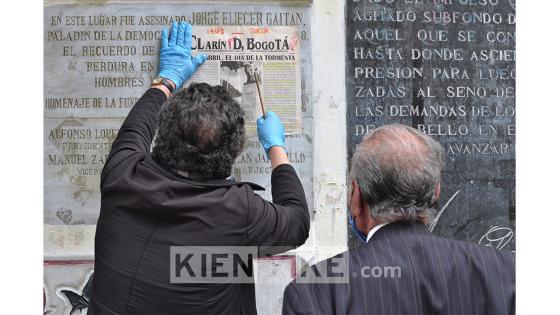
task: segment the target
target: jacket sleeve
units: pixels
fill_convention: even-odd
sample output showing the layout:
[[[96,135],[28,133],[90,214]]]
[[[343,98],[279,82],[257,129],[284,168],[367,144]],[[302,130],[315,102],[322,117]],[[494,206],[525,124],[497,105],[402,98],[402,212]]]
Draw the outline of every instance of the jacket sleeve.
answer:
[[[309,234],[310,222],[309,212],[303,188],[292,165],[285,164],[279,166],[274,169],[271,176],[272,186],[272,193],[273,203],[265,200],[250,189],[248,191],[249,211],[247,226],[247,232],[249,241],[249,245],[272,246],[287,246],[291,247],[275,251],[276,252],[282,252],[294,247],[301,245],[305,242]]]
[[[113,168],[130,156],[137,153],[148,153],[150,150],[150,146],[153,138],[156,121],[156,116],[161,106],[166,100],[165,94],[160,89],[151,88],[140,98],[131,110],[120,129],[118,134],[114,142],[102,172],[101,179],[102,184],[107,175]]]
[[[292,282],[286,287],[284,293],[283,298],[282,315],[296,315],[313,314],[308,308],[306,304],[306,307],[298,294],[296,285]],[[308,303],[311,301],[307,301]]]

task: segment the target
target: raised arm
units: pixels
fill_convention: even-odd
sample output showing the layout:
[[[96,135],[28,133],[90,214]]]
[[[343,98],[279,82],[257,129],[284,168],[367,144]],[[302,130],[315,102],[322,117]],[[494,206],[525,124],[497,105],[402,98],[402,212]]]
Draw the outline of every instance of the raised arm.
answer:
[[[257,122],[258,135],[266,153],[270,158],[273,170],[271,177],[273,202],[267,201],[252,192],[249,192],[249,208],[248,237],[251,245],[284,246],[295,247],[304,243],[308,236],[310,225],[309,212],[303,187],[294,169],[289,163],[284,147],[284,128],[279,118],[272,112],[268,112],[265,118],[260,118]],[[271,255],[290,249],[285,247],[276,249],[269,249]]]
[[[206,55],[202,54],[193,57],[191,53],[192,31],[191,25],[185,22],[173,23],[169,32],[167,28],[163,28],[159,65],[160,70],[150,89],[142,96],[132,109],[125,120],[113,144],[108,158],[103,170],[101,182],[114,167],[134,154],[143,153],[148,153],[154,136],[156,125],[156,116],[161,106],[173,92],[176,88],[180,88],[206,59]]]

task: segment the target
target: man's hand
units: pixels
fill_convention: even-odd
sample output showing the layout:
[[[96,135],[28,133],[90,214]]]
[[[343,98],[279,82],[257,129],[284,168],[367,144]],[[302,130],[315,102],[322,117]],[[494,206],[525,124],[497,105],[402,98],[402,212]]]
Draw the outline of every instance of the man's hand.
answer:
[[[159,65],[160,71],[158,76],[169,79],[174,83],[177,90],[190,78],[199,66],[204,63],[207,57],[204,53],[193,57],[191,53],[192,35],[192,26],[185,22],[176,23],[174,20],[171,27],[170,35],[166,27],[162,31],[162,43],[160,53],[160,61]]]
[[[284,147],[285,134],[284,127],[278,116],[273,112],[267,112],[266,116],[265,118],[261,117],[257,120],[257,131],[259,139],[268,157],[270,148],[277,146],[280,147]]]

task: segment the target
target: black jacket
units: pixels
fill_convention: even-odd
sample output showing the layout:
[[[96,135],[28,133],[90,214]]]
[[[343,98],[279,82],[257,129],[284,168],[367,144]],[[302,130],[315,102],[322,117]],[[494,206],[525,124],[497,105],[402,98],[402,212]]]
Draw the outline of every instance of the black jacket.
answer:
[[[256,314],[254,284],[170,284],[170,246],[216,246],[283,245],[297,246],[303,244],[308,237],[309,227],[309,214],[303,189],[294,169],[289,165],[278,166],[272,173],[272,204],[253,192],[264,188],[254,184],[225,179],[207,180],[191,180],[157,164],[151,157],[150,146],[153,137],[157,112],[166,99],[164,93],[157,89],[150,89],[140,99],[126,118],[113,145],[101,176],[101,206],[95,238],[95,270],[88,314]]]
[[[377,314],[384,315],[391,314],[446,315],[450,314],[463,315],[498,315],[515,313],[515,261],[513,252],[502,251],[468,242],[451,240],[438,237],[432,234],[421,224],[393,223],[383,227],[373,235],[370,241],[360,247],[336,256],[336,264],[348,266],[347,273],[349,281],[344,284],[312,284],[291,282],[284,291],[283,314]],[[325,275],[325,267],[332,258],[312,267],[307,273],[319,270]],[[331,275],[343,274],[343,268],[337,268]]]

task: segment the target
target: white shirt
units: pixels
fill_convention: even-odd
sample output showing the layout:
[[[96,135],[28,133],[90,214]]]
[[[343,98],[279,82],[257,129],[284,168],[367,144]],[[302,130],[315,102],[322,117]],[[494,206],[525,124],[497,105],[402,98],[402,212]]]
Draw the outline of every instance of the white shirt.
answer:
[[[370,230],[367,236],[366,242],[370,242],[369,241],[374,234],[381,228],[390,223],[384,223],[377,225]]]

